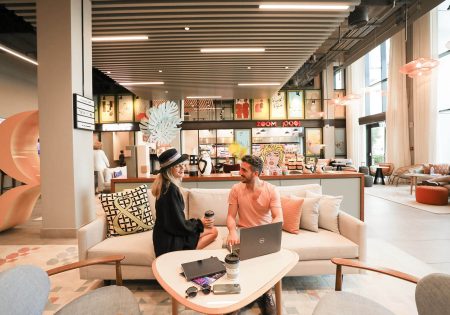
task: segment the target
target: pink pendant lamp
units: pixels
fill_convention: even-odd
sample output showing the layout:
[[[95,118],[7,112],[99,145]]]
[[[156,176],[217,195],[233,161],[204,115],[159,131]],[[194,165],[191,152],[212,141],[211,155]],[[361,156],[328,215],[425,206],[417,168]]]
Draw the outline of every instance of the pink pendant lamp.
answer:
[[[428,73],[439,64],[439,61],[429,58],[418,58],[404,65],[399,69],[400,73],[402,73],[408,75],[408,77],[413,78],[418,77],[416,76],[421,76]]]

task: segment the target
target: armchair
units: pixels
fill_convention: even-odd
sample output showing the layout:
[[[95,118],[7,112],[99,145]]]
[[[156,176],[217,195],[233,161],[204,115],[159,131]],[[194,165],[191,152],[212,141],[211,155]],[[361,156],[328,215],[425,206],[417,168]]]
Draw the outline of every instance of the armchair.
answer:
[[[417,284],[415,295],[417,309],[419,315],[450,315],[450,275],[436,273],[428,275],[422,279],[394,270],[386,268],[375,267],[356,261],[346,259],[334,258],[331,260],[336,266],[336,277],[335,292],[328,294],[321,299],[314,310],[313,315],[347,315],[354,314],[377,315],[395,315],[382,305],[362,296],[347,292],[341,292],[342,286],[342,266],[355,268],[372,271],[387,275]]]
[[[107,257],[90,259],[51,269],[46,272],[38,267],[30,265],[23,265],[12,268],[0,273],[0,305],[2,305],[2,314],[18,315],[21,314],[42,314],[48,299],[50,288],[49,276],[53,275],[66,271],[96,264],[107,263],[115,263],[116,267],[116,285],[103,287],[90,292],[72,301],[55,313],[60,315],[79,314],[92,314],[96,315],[105,314],[140,314],[139,306],[132,293],[126,288],[122,286],[121,268],[120,263],[125,257],[121,254]]]

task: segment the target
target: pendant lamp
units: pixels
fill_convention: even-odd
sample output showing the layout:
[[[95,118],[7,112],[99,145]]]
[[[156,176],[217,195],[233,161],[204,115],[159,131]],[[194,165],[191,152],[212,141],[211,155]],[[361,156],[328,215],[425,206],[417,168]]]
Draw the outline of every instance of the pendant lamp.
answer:
[[[413,78],[418,77],[416,76],[421,76],[428,73],[439,64],[439,61],[429,58],[418,58],[404,65],[399,69],[400,73],[402,73],[408,75],[408,77]]]

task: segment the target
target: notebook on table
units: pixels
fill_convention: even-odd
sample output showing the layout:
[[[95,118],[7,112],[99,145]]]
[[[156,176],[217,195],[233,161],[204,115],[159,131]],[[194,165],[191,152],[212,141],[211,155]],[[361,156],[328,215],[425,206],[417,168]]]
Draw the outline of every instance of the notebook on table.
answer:
[[[277,252],[281,249],[282,225],[282,222],[273,223],[247,228],[240,229],[240,244],[232,247],[228,246],[228,249],[239,256],[240,260],[244,260],[272,253]]]
[[[196,278],[202,277],[219,273],[225,272],[225,268],[222,262],[216,257],[210,257],[210,258],[199,260],[181,264],[184,274],[187,280],[190,281]]]

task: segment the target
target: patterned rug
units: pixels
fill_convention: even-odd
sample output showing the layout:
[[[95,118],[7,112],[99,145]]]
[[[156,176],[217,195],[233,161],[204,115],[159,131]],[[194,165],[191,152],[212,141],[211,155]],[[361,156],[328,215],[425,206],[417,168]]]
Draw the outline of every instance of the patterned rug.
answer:
[[[410,194],[410,185],[401,185],[397,186],[391,185],[375,185],[372,187],[365,187],[365,193],[367,194],[401,204],[422,210],[437,214],[450,214],[450,205],[442,206],[429,205],[416,202],[415,197],[415,193]]]
[[[371,273],[372,274],[358,274],[345,276],[344,285],[344,290],[363,295],[381,303],[397,314],[416,314],[414,299],[414,290],[415,286],[397,279]],[[39,266],[45,270],[76,261],[77,257],[77,247],[73,245],[47,245],[27,246],[1,245],[0,250],[0,271],[19,265],[30,264]],[[334,290],[334,276],[329,274],[324,276],[313,276],[291,277],[283,279],[283,314],[296,315],[310,315],[321,297]],[[78,270],[51,276],[51,290],[44,314],[53,314],[60,308],[75,298],[102,285],[102,281],[92,281],[80,280]],[[159,285],[156,281],[125,281],[125,285],[133,292],[144,315],[150,315],[171,314],[171,298]],[[394,258],[396,262],[402,261],[410,263],[415,261],[409,255],[379,242],[370,242],[381,256],[382,248],[387,248],[386,254]],[[240,313],[246,315],[259,315],[260,311],[256,303]],[[179,313],[184,315],[197,313],[180,306]]]

